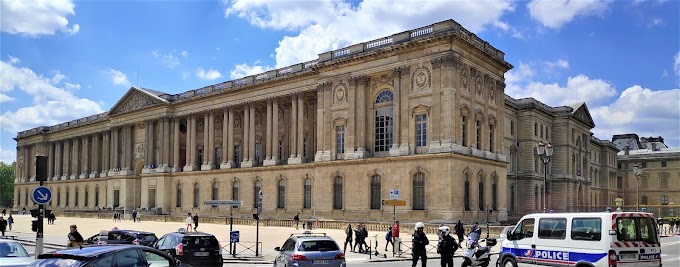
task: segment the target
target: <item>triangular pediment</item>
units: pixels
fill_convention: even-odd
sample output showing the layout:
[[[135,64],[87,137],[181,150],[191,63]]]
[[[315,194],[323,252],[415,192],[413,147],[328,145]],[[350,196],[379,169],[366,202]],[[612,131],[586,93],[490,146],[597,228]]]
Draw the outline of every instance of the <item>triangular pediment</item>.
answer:
[[[165,104],[170,103],[164,99],[145,90],[140,89],[136,87],[132,87],[111,109],[108,114],[113,115],[119,114],[141,109],[147,108],[153,106]]]
[[[578,104],[570,106],[573,108],[572,115],[576,118],[580,120],[592,128],[596,127],[595,126],[594,122],[587,107],[585,103],[580,103]]]

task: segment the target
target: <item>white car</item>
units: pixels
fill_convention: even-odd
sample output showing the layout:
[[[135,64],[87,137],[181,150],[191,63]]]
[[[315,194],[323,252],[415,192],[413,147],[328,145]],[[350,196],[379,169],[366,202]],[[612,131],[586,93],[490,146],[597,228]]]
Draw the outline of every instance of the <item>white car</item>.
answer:
[[[24,248],[21,244],[14,240],[0,239],[0,267],[16,267],[27,266],[34,261],[34,257],[29,254]]]

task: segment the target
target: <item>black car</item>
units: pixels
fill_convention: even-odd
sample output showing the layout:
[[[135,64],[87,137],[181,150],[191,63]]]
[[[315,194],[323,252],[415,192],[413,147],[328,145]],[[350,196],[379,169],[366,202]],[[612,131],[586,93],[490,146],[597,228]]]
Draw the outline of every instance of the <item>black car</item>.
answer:
[[[173,267],[182,266],[181,262],[158,250],[149,247],[136,245],[104,245],[102,246],[96,246],[56,251],[40,255],[28,266],[33,267],[58,267],[62,266],[77,267],[87,266],[88,267],[110,267],[114,266],[121,267],[137,267],[141,266],[158,267]]]
[[[149,246],[151,247],[158,239],[154,233],[141,231],[131,230],[111,230],[113,231],[108,231],[107,238],[105,241],[106,244],[129,244]],[[102,237],[100,241],[104,241]],[[92,241],[95,241],[93,237]],[[90,240],[90,238],[87,239]]]
[[[183,263],[191,265],[204,267],[209,266],[223,266],[222,248],[215,236],[207,233],[197,232],[173,232],[162,236],[156,243],[154,247],[161,251],[165,252],[179,260]]]

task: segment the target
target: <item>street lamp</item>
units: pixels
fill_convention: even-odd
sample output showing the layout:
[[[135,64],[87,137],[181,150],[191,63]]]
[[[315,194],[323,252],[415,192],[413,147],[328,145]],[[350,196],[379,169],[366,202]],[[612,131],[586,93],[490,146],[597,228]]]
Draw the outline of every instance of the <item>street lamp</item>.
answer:
[[[640,178],[642,174],[644,169],[643,169],[641,164],[638,163],[633,165],[633,170],[636,177],[637,185],[636,207],[636,211],[639,211],[639,200],[640,202],[639,193],[639,188]]]
[[[543,196],[543,210],[545,214],[546,210],[547,188],[548,184],[547,183],[547,166],[550,161],[551,157],[553,153],[553,148],[551,144],[549,143],[545,144],[541,141],[540,141],[536,149],[537,149],[537,153],[540,157],[544,165],[544,173]]]

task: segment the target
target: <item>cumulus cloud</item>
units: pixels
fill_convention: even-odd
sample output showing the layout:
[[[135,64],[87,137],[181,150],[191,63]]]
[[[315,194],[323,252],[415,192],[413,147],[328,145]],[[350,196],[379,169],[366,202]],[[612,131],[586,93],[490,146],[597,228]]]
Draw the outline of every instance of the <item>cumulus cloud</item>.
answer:
[[[252,75],[263,73],[272,69],[274,69],[269,66],[265,66],[257,65],[260,63],[256,61],[255,65],[251,66],[246,64],[240,64],[236,65],[234,69],[230,73],[230,78],[232,79],[236,79]]]
[[[51,125],[103,112],[101,106],[94,101],[76,96],[70,91],[75,87],[81,87],[78,84],[61,82],[69,79],[58,72],[52,77],[43,76],[26,67],[20,67],[8,62],[0,61],[0,92],[8,94],[16,90],[22,91],[32,97],[32,105],[21,107],[15,110],[9,110],[3,109],[0,119],[1,130],[13,136],[18,132],[38,126]]]
[[[6,164],[10,164],[16,161],[16,150],[6,149],[4,149],[0,148],[0,161],[5,163]]]
[[[179,65],[180,65],[180,61],[178,57],[178,56],[175,55],[175,52],[165,53],[163,53],[158,50],[153,50],[152,53],[153,57],[157,59],[162,64],[168,68],[174,68]],[[189,55],[187,51],[183,51],[183,52],[179,54],[185,57]]]
[[[680,50],[674,57],[673,67],[676,75],[679,76],[680,76]]]
[[[2,15],[0,21],[0,29],[11,34],[20,34],[35,37],[42,35],[53,35],[58,31],[70,34],[75,34],[79,32],[80,27],[77,23],[69,27],[69,21],[66,17],[75,15],[74,6],[72,0],[51,0],[47,1],[0,1],[0,10],[2,10]]]
[[[218,71],[211,68],[208,70],[202,69],[204,68],[199,67],[196,72],[196,76],[200,79],[205,80],[214,80],[222,77],[222,74]]]
[[[0,93],[0,103],[11,101],[13,101],[15,98],[9,96],[4,94]]]
[[[569,62],[563,59],[559,59],[558,61],[554,62],[545,62],[545,65],[550,68],[557,68],[568,69],[569,67]]]
[[[532,18],[542,24],[543,26],[554,29],[558,29],[567,23],[571,22],[575,17],[580,16],[599,15],[606,11],[611,1],[607,0],[554,0],[548,1],[538,0],[534,0],[527,4],[527,7]]]
[[[131,85],[127,77],[127,75],[120,71],[110,68],[105,72],[110,75],[113,84],[116,85],[120,85],[126,87],[130,87]]]
[[[20,63],[20,60],[17,58],[10,55],[8,55],[11,64],[16,64]]]
[[[183,57],[188,57],[189,53],[189,52],[185,50],[180,53]]]
[[[390,34],[431,24],[434,21],[443,21],[453,17],[466,28],[474,32],[479,32],[488,27],[508,28],[500,19],[504,13],[515,10],[511,0],[476,1],[398,1],[388,4],[379,0],[366,0],[353,7],[347,1],[335,0],[301,1],[234,0],[227,2],[226,17],[236,16],[244,19],[254,26],[271,29],[295,31],[296,33],[283,38],[275,50],[276,68],[316,59],[320,53],[381,37]]]

